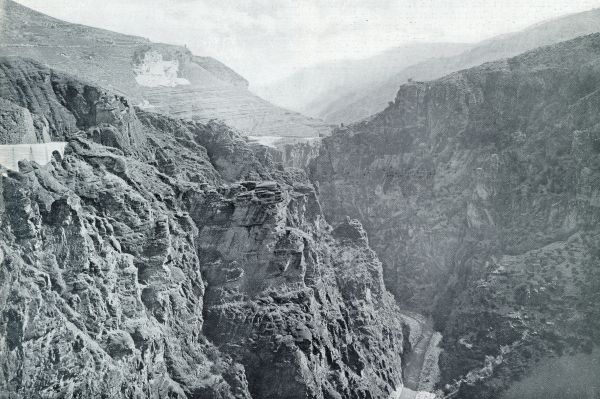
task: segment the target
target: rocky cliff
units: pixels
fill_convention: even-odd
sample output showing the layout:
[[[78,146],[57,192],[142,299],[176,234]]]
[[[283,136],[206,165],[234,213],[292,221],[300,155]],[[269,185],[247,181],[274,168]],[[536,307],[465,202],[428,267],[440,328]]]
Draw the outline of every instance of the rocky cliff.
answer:
[[[151,111],[204,122],[214,119],[219,119],[240,130],[243,134],[315,137],[329,132],[329,127],[320,121],[275,106],[251,93],[245,79],[225,65],[210,57],[195,56],[185,47],[151,42],[147,39],[65,22],[34,11],[10,0],[0,0],[0,55],[27,57],[37,60],[55,69],[82,77],[96,85],[127,96],[130,101]]]
[[[134,108],[128,99],[26,59],[0,59],[0,98],[13,115],[40,121],[52,138],[68,141],[63,156],[55,152],[51,164],[20,161],[19,170],[4,170],[0,186],[0,396],[20,398],[326,398],[386,398],[402,386],[402,355],[407,336],[394,302],[384,286],[381,264],[369,246],[365,232],[358,221],[344,220],[334,229],[325,222],[313,187],[300,170],[278,168],[267,154],[257,154],[242,136],[221,123],[186,122]],[[26,120],[15,126],[30,126]]]
[[[375,250],[382,259],[387,286],[401,303],[434,316],[436,327],[443,332],[442,381],[450,398],[494,398],[540,359],[572,352],[589,351],[600,342],[598,319],[598,274],[600,166],[598,159],[600,136],[598,113],[600,86],[600,35],[595,34],[533,51],[519,56],[451,74],[439,80],[404,84],[386,110],[362,122],[339,130],[323,140],[319,157],[311,164],[311,179],[316,183],[326,217],[333,224],[348,216],[362,220]]]

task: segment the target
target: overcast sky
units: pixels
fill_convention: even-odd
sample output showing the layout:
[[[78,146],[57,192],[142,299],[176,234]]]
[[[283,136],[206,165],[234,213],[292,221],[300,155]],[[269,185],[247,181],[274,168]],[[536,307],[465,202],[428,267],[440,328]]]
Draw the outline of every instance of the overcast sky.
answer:
[[[600,0],[341,0],[16,0],[25,5],[64,20],[146,37],[152,40],[177,44],[186,44],[195,54],[212,56],[232,67],[257,86],[284,77],[300,67],[324,61],[343,58],[361,58],[394,46],[413,41],[446,41],[473,42],[495,35],[520,29],[543,20],[600,6]]]

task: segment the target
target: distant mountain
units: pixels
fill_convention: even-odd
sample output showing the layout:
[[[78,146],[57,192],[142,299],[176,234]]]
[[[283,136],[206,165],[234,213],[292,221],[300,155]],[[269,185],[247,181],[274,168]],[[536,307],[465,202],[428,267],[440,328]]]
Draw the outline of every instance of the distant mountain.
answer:
[[[268,86],[253,88],[256,93],[277,105],[298,111],[308,115],[315,114],[320,111],[320,104],[325,104],[338,100],[341,94],[356,91],[365,91],[374,84],[383,82],[404,68],[432,57],[447,56],[455,55],[467,49],[471,45],[454,43],[414,43],[403,46],[395,47],[368,58],[360,59],[347,59],[328,62],[305,68]]]
[[[348,123],[362,119],[384,109],[389,101],[393,101],[399,87],[409,79],[426,80],[438,78],[452,72],[478,65],[486,62],[516,55],[541,46],[552,44],[600,31],[600,8],[566,16],[540,23],[518,32],[502,35],[481,42],[460,54],[452,56],[444,56],[413,63],[383,82],[356,90],[340,90],[333,99],[324,97],[323,101],[318,101],[306,107],[310,114],[331,123]],[[424,50],[428,55],[430,50]]]
[[[328,133],[329,127],[320,121],[275,106],[250,92],[246,80],[230,68],[213,58],[196,56],[185,47],[151,42],[147,39],[61,21],[30,9],[10,0],[0,0],[0,54],[4,56],[16,56],[32,58],[54,68],[82,77],[91,82],[124,94],[142,107],[159,112],[200,121],[219,119],[249,135],[260,136],[264,135],[310,137]]]

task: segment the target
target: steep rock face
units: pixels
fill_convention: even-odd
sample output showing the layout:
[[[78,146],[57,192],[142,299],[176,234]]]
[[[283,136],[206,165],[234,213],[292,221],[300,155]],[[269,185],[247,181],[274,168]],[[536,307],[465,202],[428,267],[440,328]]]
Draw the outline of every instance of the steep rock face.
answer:
[[[360,225],[344,223],[328,235],[312,186],[302,182],[295,182],[293,191],[284,191],[277,183],[242,182],[196,201],[196,207],[191,212],[192,218],[201,226],[197,241],[200,259],[206,270],[208,287],[205,301],[207,322],[205,330],[208,337],[223,350],[245,366],[253,397],[262,398],[372,398],[387,397],[398,387],[401,380],[402,326],[391,297],[384,289],[381,266],[374,253],[368,248],[364,231]]]
[[[278,148],[282,155],[282,161],[285,166],[307,169],[311,161],[318,156],[321,143],[321,139],[313,139],[315,140],[302,141],[291,143],[284,143],[278,147]]]
[[[152,111],[204,122],[214,119],[222,120],[246,134],[312,137],[329,133],[329,127],[320,121],[275,106],[250,92],[246,80],[228,67],[213,58],[196,56],[184,47],[151,42],[147,39],[65,22],[34,11],[10,0],[0,0],[0,53],[4,56],[30,57],[55,69],[81,77],[97,86],[109,89],[113,92],[126,95],[130,100]]]
[[[251,145],[255,146],[257,152],[261,152],[270,154],[274,161],[286,167],[298,168],[306,170],[312,160],[318,156],[321,140],[320,138],[296,138],[274,137],[263,138],[249,137]]]
[[[419,310],[432,312],[444,336],[445,353],[441,361],[443,382],[449,384],[448,391],[461,398],[493,397],[541,357],[589,349],[599,342],[597,296],[600,279],[595,264],[598,254],[598,145],[598,118],[594,110],[598,104],[600,35],[592,35],[530,52],[514,58],[455,73],[436,81],[403,85],[392,105],[368,120],[338,131],[323,140],[320,155],[311,166],[311,178],[316,182],[326,217],[332,224],[348,215],[360,219],[369,233],[371,244],[383,261],[387,286],[400,302]]]
[[[47,125],[46,129],[52,140],[64,140],[78,131],[87,129],[92,126],[109,129],[111,125],[127,131],[131,134],[137,129],[129,129],[128,125],[137,122],[130,111],[132,109],[126,99],[121,96],[105,96],[106,92],[94,86],[76,79],[69,75],[56,71],[44,66],[37,62],[14,57],[0,57],[0,94],[5,102],[10,102],[25,109]],[[141,136],[137,137],[115,136],[105,131],[102,135],[104,139],[121,140],[120,144],[115,142],[112,146],[132,148],[134,142],[143,140]]]
[[[4,395],[27,398],[47,397],[262,398],[365,398],[386,397],[402,385],[403,328],[395,306],[383,284],[381,264],[369,248],[364,230],[357,222],[344,222],[333,231],[323,218],[315,193],[302,171],[279,168],[268,154],[256,152],[241,135],[222,124],[182,121],[132,108],[131,101],[30,61],[4,58],[0,63],[3,100],[27,109],[31,115],[47,120],[51,136],[68,141],[63,158],[56,153],[52,162],[44,167],[32,162],[20,162],[19,171],[7,171],[0,184],[0,392]]]
[[[71,141],[64,157],[43,168],[33,164],[22,164],[21,172],[11,172],[3,179],[5,211],[2,220],[1,355],[3,372],[0,376],[0,386],[4,394],[20,397],[208,397],[218,398],[249,397],[241,367],[222,355],[201,334],[204,287],[193,242],[195,227],[190,218],[177,206],[176,187],[166,182],[149,165],[118,157],[101,147],[84,142]]]

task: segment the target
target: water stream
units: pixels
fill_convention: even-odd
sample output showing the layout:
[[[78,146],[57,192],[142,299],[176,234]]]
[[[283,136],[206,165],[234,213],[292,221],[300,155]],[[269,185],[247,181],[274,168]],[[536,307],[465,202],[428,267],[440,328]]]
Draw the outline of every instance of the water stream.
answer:
[[[403,366],[404,386],[392,395],[392,399],[433,399],[437,396],[433,393],[434,386],[439,379],[439,373],[438,360],[441,349],[438,346],[442,337],[439,332],[434,331],[432,321],[419,314],[410,312],[406,312],[401,315],[410,328],[410,339],[412,350],[406,356]]]

